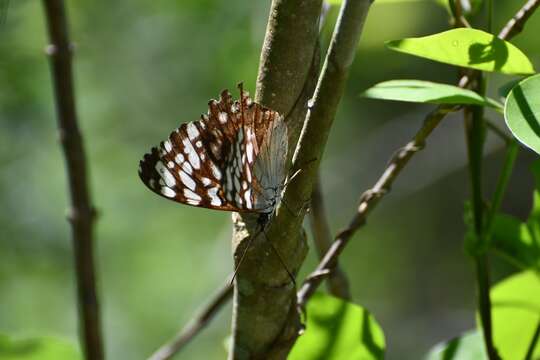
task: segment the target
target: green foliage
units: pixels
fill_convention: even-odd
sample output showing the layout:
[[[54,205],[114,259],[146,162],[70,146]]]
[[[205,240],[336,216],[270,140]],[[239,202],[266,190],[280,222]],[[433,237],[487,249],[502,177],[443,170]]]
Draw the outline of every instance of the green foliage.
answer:
[[[495,344],[501,357],[506,360],[520,360],[524,359],[536,329],[540,324],[540,278],[538,274],[532,271],[526,271],[510,277],[494,286],[491,291],[492,309],[492,316],[494,333],[493,335]],[[540,357],[540,343],[537,343],[533,355],[532,359],[536,359]]]
[[[540,161],[536,161],[531,168],[535,179],[535,190],[533,193],[533,205],[527,221],[523,222],[510,215],[500,213],[495,216],[492,232],[493,239],[492,246],[495,251],[521,268],[532,268],[540,272]]]
[[[502,40],[493,35],[477,29],[458,28],[428,36],[417,38],[409,38],[387,42],[387,47],[393,50],[449,64],[483,71],[498,72],[508,74],[529,74],[534,73],[534,69],[530,61],[523,52],[510,43]]]
[[[505,106],[505,114],[506,124],[516,138],[522,143],[536,152],[540,154],[540,74],[528,78],[522,81],[512,89],[507,99]]]
[[[483,342],[482,334],[476,330],[469,331],[449,341],[438,344],[431,350],[425,358],[425,360],[477,360],[486,359],[486,355]]]
[[[540,271],[540,245],[536,239],[532,237],[529,228],[527,224],[512,216],[504,214],[497,214],[494,221],[493,228],[493,236],[492,245],[494,250],[512,263],[521,268],[526,268],[533,267]]]
[[[364,92],[362,96],[370,98],[424,103],[443,104],[464,104],[488,106],[502,111],[502,105],[492,99],[480,95],[470,90],[451,85],[419,80],[390,80],[375,85]]]
[[[20,338],[12,338],[5,335],[0,335],[0,360],[78,360],[82,359],[81,355],[74,344],[64,339],[52,337]]]
[[[311,359],[309,360],[322,359],[328,360],[335,359],[345,359],[374,360],[383,359],[385,350],[385,342],[382,330],[373,317],[367,310],[359,306],[322,293],[316,293],[307,304],[307,318],[306,331],[298,340],[288,358],[290,360]]]
[[[530,271],[526,271],[510,277],[499,283],[491,289],[493,333],[495,345],[502,358],[506,360],[522,360],[530,347],[534,332],[540,324],[540,279],[537,273]],[[480,360],[487,359],[482,336],[481,329],[477,329],[466,333],[452,340],[437,345],[426,355],[426,360]],[[532,359],[540,357],[540,344],[537,342]]]

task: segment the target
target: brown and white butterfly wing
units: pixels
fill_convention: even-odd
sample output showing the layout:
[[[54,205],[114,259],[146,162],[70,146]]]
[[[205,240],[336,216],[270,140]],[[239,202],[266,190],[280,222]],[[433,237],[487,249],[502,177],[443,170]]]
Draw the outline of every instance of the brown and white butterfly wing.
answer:
[[[241,102],[233,102],[227,90],[222,93],[219,101],[214,100],[210,101],[208,114],[202,116],[201,120],[184,124],[170,134],[169,138],[161,144],[159,148],[153,148],[151,153],[145,155],[140,164],[139,174],[143,182],[154,192],[172,200],[190,205],[228,211],[268,212],[268,203],[261,194],[257,179],[252,172],[259,153],[258,138],[263,143],[268,117],[264,114],[276,113],[251,102],[247,94],[241,90]]]

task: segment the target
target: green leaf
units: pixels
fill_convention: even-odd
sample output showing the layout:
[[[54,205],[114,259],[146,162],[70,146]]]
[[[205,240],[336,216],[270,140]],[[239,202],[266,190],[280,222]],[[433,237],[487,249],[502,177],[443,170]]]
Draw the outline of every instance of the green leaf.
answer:
[[[500,39],[494,35],[475,29],[459,28],[428,36],[417,38],[409,38],[387,42],[386,46],[393,50],[453,65],[485,71],[491,71],[509,74],[530,74],[535,72],[529,59],[516,47],[510,43]]]
[[[362,307],[322,293],[316,293],[307,304],[307,321],[305,333],[298,339],[289,356],[288,360],[323,359],[327,360],[336,359],[380,360],[384,358],[385,344],[383,332],[370,313]]]
[[[81,360],[82,358],[77,348],[74,344],[67,340],[59,338],[49,337],[23,338],[11,338],[6,335],[0,335],[0,360]]]
[[[370,98],[424,103],[443,104],[467,104],[487,106],[502,110],[502,105],[494,100],[482,96],[470,90],[451,85],[419,80],[390,80],[375,85],[364,92],[362,96]]]
[[[540,246],[531,235],[529,226],[518,219],[512,216],[504,214],[497,214],[494,219],[492,231],[492,246],[494,250],[512,263],[523,269],[532,267],[540,272]]]
[[[449,341],[438,344],[429,352],[425,358],[425,360],[478,360],[487,359],[484,347],[482,334],[476,330],[467,332],[460,336]]]
[[[540,277],[533,270],[519,273],[508,278],[493,287],[491,291],[493,330],[494,343],[501,357],[506,360],[523,360],[535,332],[540,323]],[[532,359],[536,359],[540,357],[540,343],[537,342]]]
[[[527,147],[540,154],[540,74],[528,78],[522,81],[512,89],[505,104],[505,119],[508,127],[516,138]]]

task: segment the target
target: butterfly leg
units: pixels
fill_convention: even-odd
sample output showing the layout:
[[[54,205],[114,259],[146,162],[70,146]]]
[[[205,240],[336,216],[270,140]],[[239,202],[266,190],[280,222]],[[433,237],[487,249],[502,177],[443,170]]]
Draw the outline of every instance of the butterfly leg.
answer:
[[[262,230],[259,231],[255,233],[256,234],[251,235],[245,248],[243,251],[239,261],[235,269],[232,277],[230,282],[230,286],[232,286],[242,263],[254,239],[260,234]]]
[[[274,245],[269,239],[266,234],[266,233],[263,229],[262,231],[267,241],[270,245],[274,253],[275,253],[281,264],[283,266],[291,280],[291,281],[296,289],[296,285],[297,287],[296,281],[293,275],[290,270],[289,270],[282,257]]]

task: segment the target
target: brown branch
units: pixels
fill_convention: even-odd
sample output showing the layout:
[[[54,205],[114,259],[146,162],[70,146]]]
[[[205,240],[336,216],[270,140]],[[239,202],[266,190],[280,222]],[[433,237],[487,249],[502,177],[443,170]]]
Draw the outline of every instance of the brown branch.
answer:
[[[463,14],[463,8],[462,10],[461,0],[449,0],[449,6],[453,16],[454,27],[462,27],[471,28],[471,26]]]
[[[233,252],[236,267],[247,243],[252,242],[238,271],[235,283],[232,328],[232,345],[229,358],[285,358],[296,338],[296,291],[287,272],[275,252],[285,259],[288,270],[295,274],[307,254],[307,246],[299,223],[291,227],[282,227],[283,235],[272,230],[270,223],[262,234],[254,216],[234,214]],[[323,0],[272,0],[265,38],[261,53],[255,101],[271,108],[284,115],[287,123],[290,149],[294,149],[307,109],[307,104],[313,93],[319,69],[318,26]],[[256,236],[251,242],[250,236]]]
[[[327,219],[326,214],[322,190],[320,173],[319,175],[313,191],[311,202],[310,221],[313,235],[315,247],[321,260],[332,244],[333,240]],[[335,296],[345,299],[351,299],[351,297],[348,280],[345,274],[340,268],[337,263],[334,270],[327,279],[327,286],[330,293]]]
[[[322,281],[332,273],[339,256],[354,233],[365,224],[367,216],[389,189],[391,185],[403,168],[424,143],[426,139],[447,113],[458,109],[457,107],[451,108],[441,106],[427,116],[422,127],[410,143],[396,153],[388,166],[373,188],[367,191],[361,196],[358,211],[350,222],[349,227],[338,234],[333,244],[317,267],[305,280],[297,294],[299,307],[302,312],[305,305]],[[499,35],[500,39],[509,40],[520,32],[514,29],[522,29],[526,21],[531,15],[540,0],[528,2],[512,19],[519,19],[515,21],[510,20]],[[471,82],[471,78],[466,75],[460,78],[458,85],[463,88],[467,88]],[[536,6],[531,6],[534,2]],[[526,11],[523,9],[531,9]]]
[[[312,274],[316,274],[316,276],[309,276],[304,283],[298,293],[298,304],[303,309],[308,299],[315,291],[323,279],[333,272],[339,256],[354,233],[366,223],[366,219],[368,215],[375,207],[383,196],[387,194],[396,178],[415,153],[422,149],[427,138],[440,122],[449,112],[453,111],[458,107],[440,106],[428,115],[425,119],[422,127],[405,147],[397,151],[390,161],[388,166],[372,188],[364,193],[361,197],[358,210],[347,228],[339,233],[332,245]]]
[[[523,31],[526,22],[534,12],[540,4],[540,0],[528,0],[523,6],[507,23],[499,33],[498,37],[502,39],[509,39],[514,37]]]
[[[177,335],[168,343],[164,345],[148,358],[148,360],[164,360],[169,359],[182,349],[202,330],[203,330],[221,309],[232,297],[233,293],[233,289],[230,283],[231,275],[228,278],[222,287],[212,297],[205,307],[201,309]]]
[[[87,360],[100,360],[104,358],[96,286],[93,247],[93,224],[95,216],[95,211],[91,203],[87,181],[86,159],[82,137],[78,125],[73,84],[72,69],[72,48],[69,40],[66,15],[63,0],[43,0],[49,35],[51,44],[46,48],[50,61],[54,88],[59,136],[65,158],[70,196],[70,203],[69,220],[71,224],[77,282],[79,317],[82,347]]]
[[[317,269],[308,276],[301,289],[298,293],[299,303],[304,304],[324,279],[332,274],[332,271],[325,267],[322,262]],[[381,179],[385,178],[390,181],[388,185],[392,184],[395,178],[410,159],[415,152],[414,148],[407,150],[407,146],[399,151],[401,152],[410,152],[409,157],[406,161],[404,156],[398,161],[402,163],[399,168],[394,161],[391,161],[389,166],[385,171],[377,183],[381,183]],[[500,33],[499,37],[503,39],[509,39],[520,32],[525,21],[530,17],[532,10],[528,10],[527,17],[516,15],[505,27],[505,31]],[[369,211],[377,204],[380,199],[375,196],[372,188],[370,196],[368,191],[362,198],[359,210],[362,210],[364,223]],[[342,245],[335,242],[326,254],[324,259],[334,256],[338,256],[344,246],[343,241],[347,242],[349,237],[362,226],[361,222],[356,229],[348,229],[341,233],[345,237],[342,241]],[[415,137],[415,139],[424,137],[424,141],[429,134],[438,124],[442,119],[436,119],[426,120],[423,126]],[[466,88],[469,84],[470,80],[468,76],[463,76],[459,82],[459,86]],[[220,310],[220,306],[212,309],[212,314],[206,321],[205,325],[209,322],[215,313]],[[527,8],[527,4],[536,3],[535,8],[539,1],[530,1],[522,8]],[[211,304],[218,301],[220,292],[210,303]],[[520,26],[519,32],[513,29],[514,26]],[[443,109],[440,108],[431,114],[432,116]],[[397,159],[401,153],[399,153],[392,159]],[[179,339],[185,331],[182,331],[177,339]],[[199,332],[194,332],[191,338],[197,334]],[[496,129],[491,129],[493,130],[500,135]],[[518,21],[514,21],[514,19],[522,19]],[[330,264],[333,260],[327,261]],[[181,350],[180,346],[176,351]],[[493,125],[488,122],[488,126]],[[383,191],[380,195],[385,195]]]

